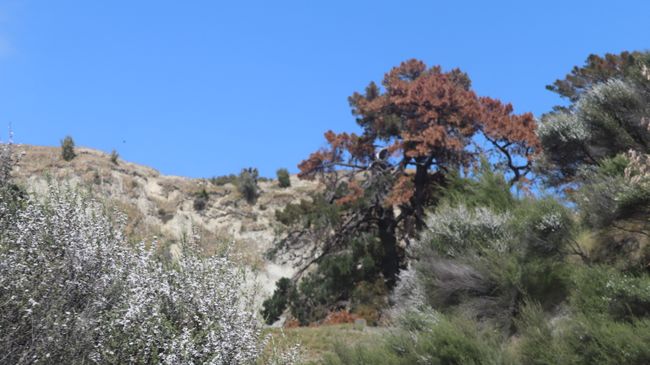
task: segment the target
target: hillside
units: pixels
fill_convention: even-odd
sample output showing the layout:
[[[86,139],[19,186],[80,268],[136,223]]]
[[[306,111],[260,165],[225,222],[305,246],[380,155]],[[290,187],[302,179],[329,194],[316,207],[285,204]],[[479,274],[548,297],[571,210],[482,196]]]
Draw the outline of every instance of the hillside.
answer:
[[[264,253],[273,243],[275,221],[274,211],[288,203],[307,198],[309,192],[318,188],[318,184],[291,177],[291,188],[280,188],[276,181],[259,181],[260,195],[255,205],[250,205],[242,198],[234,185],[229,183],[218,187],[207,180],[163,175],[153,168],[120,160],[114,165],[109,154],[89,148],[76,148],[77,157],[67,163],[60,156],[60,148],[24,145],[16,145],[16,152],[20,159],[18,166],[13,171],[13,177],[30,191],[45,192],[49,181],[63,182],[92,191],[94,196],[103,199],[127,215],[128,219],[126,231],[132,241],[149,241],[156,237],[167,254],[178,255],[182,242],[195,240],[208,253],[214,252],[228,242],[233,242],[235,251],[256,274],[264,290],[263,297],[272,292],[276,280],[284,276],[292,276],[293,270],[290,257],[285,258],[284,263],[270,262],[264,258]],[[203,210],[195,210],[194,203],[197,196],[204,188],[209,198]]]

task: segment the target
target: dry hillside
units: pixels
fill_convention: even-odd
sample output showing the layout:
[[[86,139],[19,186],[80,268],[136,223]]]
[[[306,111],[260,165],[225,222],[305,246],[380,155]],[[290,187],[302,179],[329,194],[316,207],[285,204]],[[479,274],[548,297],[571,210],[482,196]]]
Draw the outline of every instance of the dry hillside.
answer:
[[[307,198],[309,192],[318,188],[316,183],[301,181],[292,175],[290,188],[279,188],[277,181],[259,182],[261,193],[255,205],[250,205],[242,198],[234,185],[228,184],[217,186],[207,180],[163,175],[152,168],[120,160],[114,165],[109,154],[88,148],[76,148],[77,157],[68,162],[61,159],[61,148],[23,145],[16,145],[16,151],[21,160],[14,172],[14,177],[30,191],[43,192],[50,181],[62,182],[91,192],[96,197],[116,207],[128,216],[127,234],[135,241],[157,239],[161,248],[169,255],[178,255],[184,242],[196,242],[208,253],[216,251],[228,242],[234,242],[234,250],[251,269],[258,274],[258,279],[267,293],[272,291],[275,281],[283,276],[289,276],[294,272],[288,257],[283,264],[266,261],[263,254],[272,244],[276,225],[273,212],[289,202]],[[204,188],[209,198],[203,211],[195,209],[194,200]]]

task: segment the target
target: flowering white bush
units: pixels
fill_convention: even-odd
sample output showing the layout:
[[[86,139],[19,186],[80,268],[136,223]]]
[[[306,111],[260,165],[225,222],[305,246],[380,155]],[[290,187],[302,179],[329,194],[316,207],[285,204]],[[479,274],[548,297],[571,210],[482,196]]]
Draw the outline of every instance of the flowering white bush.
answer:
[[[448,256],[455,256],[464,251],[471,248],[489,247],[501,251],[505,250],[511,237],[508,225],[511,218],[510,213],[501,213],[495,212],[486,207],[469,208],[464,205],[452,206],[445,205],[436,210],[436,212],[428,215],[426,221],[427,229],[423,234],[421,240],[415,245],[431,244],[436,246],[437,250],[445,252]]]
[[[251,297],[243,289],[243,271],[238,270],[224,257],[201,258],[192,254],[181,257],[174,267],[166,267],[153,256],[153,251],[141,245],[135,249],[129,248],[119,229],[113,229],[113,225],[98,203],[83,198],[75,193],[54,188],[45,203],[30,202],[16,214],[2,217],[11,220],[16,229],[3,233],[0,249],[0,309],[1,363],[31,363],[43,361],[58,363],[78,363],[91,361],[99,363],[238,364],[252,362],[259,354],[259,325],[255,315],[248,305]]]
[[[609,105],[620,103],[620,107],[630,107],[644,104],[639,92],[628,82],[617,79],[611,79],[595,85],[581,97],[576,106],[578,113],[578,118],[583,119],[587,124],[589,120],[604,118],[606,114],[610,112]]]
[[[129,363],[198,364],[248,364],[257,362],[264,345],[260,338],[260,323],[252,307],[252,291],[245,283],[244,272],[225,257],[203,257],[189,252],[173,263],[165,264],[155,256],[155,244],[147,249],[143,243],[134,248],[126,242],[121,230],[125,219],[107,213],[102,205],[71,190],[51,187],[49,195],[38,201],[33,199],[24,201],[18,209],[9,209],[10,203],[7,198],[0,201],[0,282],[0,364],[52,363],[57,364],[96,363],[125,364]],[[7,188],[3,181],[0,190]]]
[[[589,137],[588,127],[582,119],[577,118],[575,114],[567,111],[550,113],[543,116],[542,121],[539,125],[537,131],[538,137],[543,140],[546,139],[552,139],[564,143],[584,143]]]
[[[13,144],[10,139],[7,143],[0,143],[0,186],[6,186],[9,182],[11,176],[11,172],[15,163],[14,158],[13,148]]]

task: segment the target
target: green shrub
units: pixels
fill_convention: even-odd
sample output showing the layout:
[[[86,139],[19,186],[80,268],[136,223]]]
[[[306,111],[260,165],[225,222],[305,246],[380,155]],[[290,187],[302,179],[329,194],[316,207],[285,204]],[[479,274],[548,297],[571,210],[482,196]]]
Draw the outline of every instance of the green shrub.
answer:
[[[118,163],[119,156],[118,152],[114,149],[113,149],[110,155],[110,160],[113,164],[117,165]]]
[[[649,212],[648,207],[650,204],[650,186],[644,185],[637,185],[623,190],[618,197],[618,207],[619,218],[626,218],[641,214],[647,216]]]
[[[324,360],[324,365],[385,365],[402,364],[401,359],[393,352],[381,345],[371,346],[359,346],[351,347],[339,342],[335,344],[334,354],[328,354]]]
[[[611,365],[625,364],[630,365],[644,365],[650,363],[650,320],[646,319],[627,322],[621,322],[595,317],[578,316],[575,320],[571,321],[570,326],[565,334],[561,335],[559,340],[568,346],[566,361],[559,362],[586,365],[594,364]]]
[[[568,253],[567,248],[573,236],[575,228],[573,219],[568,209],[562,205],[557,200],[550,198],[545,198],[541,199],[526,199],[522,201],[518,205],[513,211],[515,233],[526,246],[527,256],[548,257],[560,257]]]
[[[567,298],[569,293],[570,281],[570,272],[567,264],[562,260],[553,260],[536,258],[525,262],[522,266],[520,282],[522,292],[530,299],[537,301],[543,305],[544,309],[550,310]]]
[[[388,288],[381,271],[381,263],[383,252],[380,242],[375,235],[368,233],[356,238],[346,245],[352,249],[338,253],[326,256],[315,270],[306,275],[298,285],[291,292],[289,303],[292,315],[304,326],[324,319],[329,312],[343,309],[347,309],[360,316],[367,319],[370,324],[376,324],[380,318],[380,313],[387,305]]]
[[[521,308],[516,324],[521,340],[517,347],[517,351],[518,362],[522,364],[551,365],[564,364],[567,356],[567,349],[562,347],[558,341],[557,336],[553,336],[553,330],[549,324],[549,319],[539,304],[535,302],[526,302]]]
[[[335,348],[335,354],[327,358],[325,363],[330,365],[347,364],[351,365],[358,364],[393,364],[397,365],[426,364],[505,364],[510,362],[499,344],[500,337],[489,331],[482,331],[470,322],[456,318],[446,318],[440,315],[426,316],[409,314],[410,318],[402,320],[401,325],[395,332],[385,336],[382,340],[372,345],[352,347],[340,345]]]
[[[258,178],[258,170],[255,168],[248,168],[242,170],[237,180],[237,186],[240,193],[249,204],[255,204],[259,194],[259,189],[257,184]]]
[[[619,154],[613,157],[605,159],[600,162],[597,168],[598,173],[607,176],[622,176],[627,168],[630,161],[624,154]]]
[[[517,348],[518,362],[522,364],[578,364],[582,365],[597,364],[613,365],[618,364],[629,364],[638,365],[650,363],[650,349],[647,345],[650,340],[650,320],[646,319],[620,322],[603,316],[581,314],[552,321],[539,305],[528,303],[521,311],[517,324],[521,340]]]
[[[276,288],[271,298],[266,299],[263,303],[263,308],[261,313],[266,323],[270,325],[271,324],[278,320],[287,307],[289,296],[292,289],[292,284],[290,278],[281,278],[276,283]]]
[[[650,179],[646,170],[649,156],[630,152],[605,159],[594,169],[585,171],[580,177],[584,183],[573,196],[580,209],[583,220],[588,226],[596,228],[606,228],[616,221],[634,217],[647,217],[650,213],[648,206],[650,202]]]
[[[587,316],[598,316],[607,315],[616,320],[629,320],[640,317],[650,317],[650,276],[646,273],[639,275],[633,275],[619,272],[606,266],[595,266],[576,270],[573,276],[573,283],[574,289],[571,298],[572,307]]]
[[[510,331],[519,306],[525,297],[540,301],[547,308],[551,308],[564,300],[568,296],[569,280],[567,267],[563,257],[573,249],[574,222],[570,211],[553,199],[513,198],[502,178],[485,172],[477,179],[466,179],[468,184],[452,183],[459,187],[450,186],[442,202],[426,219],[426,228],[421,234],[420,240],[411,245],[412,266],[416,272],[416,283],[426,304],[444,313],[462,313],[469,318],[490,322],[506,333]]]
[[[317,270],[307,275],[299,284],[297,290],[293,290],[290,300],[290,306],[292,315],[299,321],[301,325],[307,325],[325,318],[328,312],[336,309],[336,303],[339,298],[349,298],[352,289],[354,284],[354,264],[353,257],[349,254],[341,254],[328,257],[322,261]]]
[[[335,204],[330,204],[322,193],[313,193],[310,200],[303,199],[298,203],[289,203],[281,210],[275,210],[275,219],[287,227],[296,226],[303,228],[319,228],[334,225],[338,223],[340,219],[340,207]]]
[[[237,175],[233,174],[229,174],[229,175],[218,176],[210,178],[209,181],[214,185],[218,186],[222,186],[230,183],[231,184],[236,185],[237,181]]]
[[[206,207],[209,200],[209,196],[206,190],[202,189],[196,196],[193,202],[193,206],[196,211],[203,211]]]
[[[291,186],[290,176],[288,170],[284,168],[282,168],[277,170],[276,174],[277,174],[278,183],[280,188],[286,188]]]
[[[75,145],[73,138],[71,136],[67,136],[61,141],[62,157],[65,161],[70,161],[76,157],[76,154],[74,149]]]
[[[445,188],[441,191],[442,201],[451,206],[465,205],[469,208],[485,207],[497,212],[501,212],[512,209],[516,204],[516,200],[512,193],[509,185],[502,174],[493,171],[491,167],[487,161],[483,160],[475,179],[463,178],[454,173],[449,177]]]

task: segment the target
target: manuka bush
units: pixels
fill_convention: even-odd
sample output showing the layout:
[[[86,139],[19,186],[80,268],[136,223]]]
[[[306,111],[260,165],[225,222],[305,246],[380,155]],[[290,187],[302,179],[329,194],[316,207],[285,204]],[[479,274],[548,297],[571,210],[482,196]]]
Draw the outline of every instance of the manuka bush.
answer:
[[[74,149],[75,145],[73,138],[71,136],[67,136],[61,141],[62,157],[65,161],[70,161],[76,157],[76,154]]]
[[[0,362],[18,364],[44,361],[52,363],[158,363],[181,364],[197,363],[232,364],[250,363],[259,355],[259,326],[256,316],[248,307],[250,296],[243,290],[244,276],[226,257],[203,258],[190,253],[182,257],[171,267],[165,267],[144,244],[134,248],[129,247],[119,229],[114,228],[110,218],[103,213],[103,207],[72,192],[53,188],[45,203],[31,201],[15,215],[3,215],[2,220],[10,220],[14,229],[2,233],[0,255]],[[0,210],[5,211],[7,205],[2,201]]]
[[[280,188],[286,188],[291,186],[290,175],[287,169],[283,168],[277,170],[276,174],[277,174],[278,183]]]

